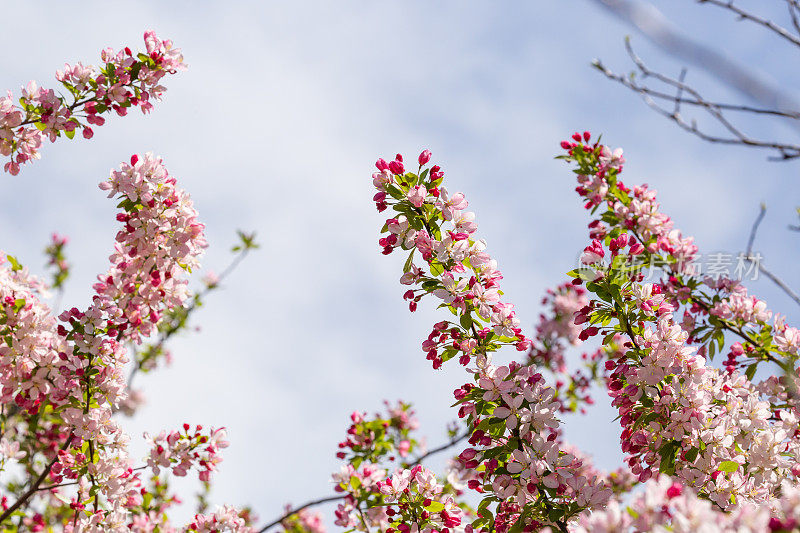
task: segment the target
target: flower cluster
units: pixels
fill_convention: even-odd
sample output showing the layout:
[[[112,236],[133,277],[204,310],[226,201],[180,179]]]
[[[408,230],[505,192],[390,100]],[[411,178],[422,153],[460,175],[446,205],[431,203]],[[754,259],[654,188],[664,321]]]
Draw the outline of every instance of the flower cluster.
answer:
[[[431,153],[426,150],[418,157],[419,173],[406,172],[400,153],[389,163],[380,158],[376,164],[378,171],[373,174],[373,183],[378,190],[374,198],[379,212],[391,207],[398,215],[387,220],[381,232],[389,234],[378,241],[385,255],[399,249],[409,251],[400,283],[416,287],[404,293],[411,311],[415,310],[418,302],[426,295],[434,295],[440,302],[440,307],[445,307],[460,317],[458,324],[445,321],[436,324],[423,348],[435,369],[458,354],[460,363],[467,365],[475,353],[485,352],[506,344],[516,345],[519,350],[527,350],[531,342],[521,333],[520,324],[510,303],[502,302],[498,283],[502,276],[496,262],[486,251],[485,241],[473,239],[476,230],[475,213],[467,211],[468,203],[462,193],[449,194],[441,185],[445,175],[439,166],[422,169],[430,161]],[[429,275],[413,261],[417,251],[428,268]]]
[[[429,454],[425,452],[414,459],[414,452],[419,452],[419,443],[410,434],[419,427],[415,413],[409,404],[399,401],[395,404],[384,401],[387,414],[367,417],[366,413],[353,412],[345,440],[339,443],[338,457],[347,461],[332,476],[336,492],[345,494],[335,513],[337,525],[366,532],[376,528],[385,531],[446,531],[461,521],[455,518],[472,513],[467,503],[455,500],[463,492],[460,487],[462,481],[455,472],[461,465],[456,462],[452,474],[440,480],[430,471],[419,465]],[[435,451],[440,451],[458,443],[464,436],[457,437],[458,427],[448,429],[451,442]],[[300,527],[295,515],[291,515],[290,525]],[[392,475],[386,474],[393,468],[397,471]],[[315,531],[306,527],[303,531]]]
[[[559,440],[558,402],[554,400],[555,390],[546,385],[542,376],[532,367],[513,363],[507,366],[496,366],[484,360],[479,362],[476,370],[477,384],[467,384],[455,392],[460,407],[459,415],[467,418],[474,430],[469,439],[471,446],[458,455],[465,467],[478,472],[477,479],[469,480],[468,487],[486,495],[477,513],[482,517],[473,523],[473,527],[490,526],[488,504],[498,502],[494,526],[504,531],[518,522],[523,526],[533,528],[564,523],[584,509],[603,505],[612,493],[598,474],[585,468],[583,460],[570,453],[567,446]]]
[[[379,483],[386,477],[386,470],[372,463],[362,462],[359,469],[355,467],[350,463],[342,466],[339,471],[332,474],[332,480],[335,484],[335,491],[345,494],[343,502],[338,504],[335,514],[335,524],[349,529],[353,528],[362,531],[368,531],[372,528],[378,528],[384,530],[387,526],[389,518],[386,512],[386,508],[382,505],[383,499],[379,491]]]
[[[100,55],[104,66],[65,65],[63,70],[57,70],[56,78],[68,93],[65,97],[54,90],[40,87],[32,80],[23,90],[18,105],[10,91],[0,101],[0,154],[9,158],[3,169],[17,176],[21,165],[40,158],[39,151],[45,138],[53,142],[63,135],[71,139],[81,130],[83,138],[90,139],[94,133],[91,126],[102,126],[106,120],[103,116],[113,111],[120,116],[125,116],[131,106],[138,106],[145,114],[153,108],[153,101],[159,100],[166,89],[161,83],[162,78],[185,68],[180,49],[174,48],[171,41],[158,39],[151,30],[144,34],[146,52],[135,54],[127,47],[117,52],[109,48],[104,49]]]
[[[568,368],[566,352],[569,346],[579,346],[589,335],[582,327],[583,321],[574,319],[579,315],[590,310],[584,288],[570,283],[565,283],[553,289],[548,289],[542,300],[547,312],[541,314],[528,354],[528,363],[542,369],[548,370],[553,376],[556,394],[555,399],[560,403],[560,412],[586,411],[584,405],[592,405],[594,401],[589,392],[592,383],[602,382],[603,368],[598,365],[602,355],[599,350],[581,355],[581,366],[577,368]]]
[[[475,239],[475,214],[465,211],[467,203],[462,193],[450,195],[442,185],[444,174],[438,166],[422,170],[431,158],[427,149],[419,156],[419,174],[405,171],[400,154],[390,164],[380,159],[372,181],[379,191],[375,198],[379,211],[391,206],[399,215],[385,223],[383,231],[390,234],[379,241],[386,255],[399,248],[410,251],[400,283],[416,286],[405,294],[412,310],[425,294],[433,294],[458,320],[437,323],[422,347],[435,367],[458,354],[462,365],[474,364],[474,380],[455,392],[460,415],[471,428],[470,445],[459,457],[465,469],[476,474],[460,476],[470,488],[486,495],[470,528],[492,528],[502,532],[514,526],[532,528],[550,525],[561,527],[584,509],[602,504],[613,494],[597,476],[588,478],[580,473],[584,463],[562,449],[558,436],[560,402],[554,400],[555,392],[531,365],[494,366],[490,354],[506,344],[526,352],[532,343],[523,335],[511,304],[502,302],[498,282],[501,277],[496,262],[487,254],[485,242]],[[558,301],[559,308],[552,324],[542,324],[540,333],[552,344],[563,332],[572,343],[579,332],[570,322],[573,314],[586,305],[580,298],[582,290],[565,288]],[[414,263],[414,253],[420,251],[430,276]],[[496,504],[494,518],[488,506]],[[540,351],[546,351],[545,340]]]
[[[255,530],[248,525],[248,521],[242,515],[242,511],[228,505],[221,507],[211,514],[200,514],[195,516],[193,520],[183,529],[187,533],[250,533]]]
[[[5,405],[14,405],[32,415],[38,413],[42,405],[52,402],[61,406],[78,383],[61,355],[67,351],[63,338],[57,334],[55,321],[48,306],[40,300],[45,287],[41,281],[33,276],[12,256],[0,255],[0,382],[1,392],[0,401]]]
[[[663,474],[657,481],[651,480],[645,486],[645,491],[635,496],[628,507],[616,499],[609,503],[607,509],[583,516],[578,524],[570,530],[574,533],[587,533],[643,531],[673,531],[679,533],[688,533],[700,531],[712,531],[725,533],[779,531],[796,531],[800,524],[800,488],[785,483],[780,498],[768,506],[745,503],[728,512],[721,511],[710,502],[700,498],[691,489]]]
[[[418,447],[418,441],[411,437],[411,432],[419,427],[414,411],[409,404],[400,401],[394,406],[385,400],[387,416],[376,415],[368,419],[366,413],[353,412],[350,416],[352,423],[347,432],[347,438],[338,444],[340,451],[336,453],[338,458],[347,460],[357,468],[362,461],[375,463],[386,457],[390,461],[395,461],[398,454],[403,460]]]
[[[136,342],[152,334],[164,310],[181,307],[188,296],[187,283],[182,274],[199,265],[197,259],[207,245],[203,233],[204,226],[197,221],[197,213],[188,194],[178,188],[159,158],[147,153],[141,158],[134,154],[129,164],[122,164],[119,170],[112,171],[110,179],[100,185],[101,189],[109,191],[109,198],[119,194],[124,212],[118,214],[116,219],[125,226],[117,233],[115,252],[111,257],[112,266],[106,275],[100,277],[94,287],[99,297],[95,304],[112,318],[107,326],[119,335]]]
[[[683,237],[667,216],[660,212],[655,192],[644,187],[626,188],[619,179],[621,160],[607,157],[609,150],[599,144],[589,145],[590,135],[576,135],[573,142],[565,141],[566,159],[577,164],[578,189],[592,213],[605,209],[589,224],[591,242],[580,259],[585,266],[571,273],[576,284],[585,283],[593,298],[590,306],[577,314],[576,322],[592,325],[583,331],[592,336],[604,333],[604,342],[622,338],[621,349],[611,354],[605,364],[609,393],[620,414],[622,450],[628,454],[628,463],[641,482],[665,472],[725,509],[747,502],[771,502],[787,483],[796,483],[800,468],[800,437],[797,406],[785,400],[792,396],[781,390],[792,377],[771,380],[769,386],[752,383],[758,364],[768,360],[796,372],[792,343],[796,333],[778,317],[773,328],[768,323],[772,316],[765,303],[750,295],[738,283],[728,279],[699,279],[690,263],[697,249],[690,238]],[[640,272],[632,266],[637,261],[659,268],[664,275],[658,283],[644,283]],[[706,358],[724,350],[726,334],[738,337],[730,346],[724,370],[716,369]]]
[[[378,488],[387,503],[393,504],[385,512],[390,518],[390,527],[386,529],[387,533],[392,533],[396,530],[402,533],[419,532],[425,533],[446,531],[461,525],[461,509],[451,495],[443,494],[443,485],[439,484],[434,473],[419,464],[411,469],[399,470],[384,482],[378,482]]]
[[[199,480],[208,482],[212,473],[217,469],[217,465],[222,461],[221,450],[229,445],[226,439],[225,428],[211,429],[206,436],[202,431],[203,427],[198,425],[192,432],[190,424],[183,424],[183,431],[162,432],[153,438],[145,433],[145,438],[151,447],[147,463],[155,474],[159,474],[161,468],[171,469],[172,473],[181,477],[185,476],[193,466],[199,469]]]
[[[250,511],[226,507],[205,515],[210,476],[221,460],[220,450],[227,446],[224,429],[203,432],[201,427],[161,434],[151,439],[152,449],[146,466],[139,466],[129,455],[129,440],[115,417],[120,412],[131,412],[144,400],[140,391],[129,388],[134,374],[148,365],[139,350],[158,333],[157,354],[165,354],[164,341],[185,326],[190,312],[202,302],[188,291],[187,278],[207,244],[190,198],[167,172],[160,159],[149,154],[133,157],[99,186],[119,201],[118,230],[108,272],[98,277],[90,303],[86,308],[71,307],[56,317],[44,302],[48,288],[61,289],[70,271],[63,251],[67,240],[55,234],[45,252],[54,273],[50,287],[32,275],[15,257],[0,253],[0,463],[4,476],[0,509],[0,529],[42,531],[49,528],[67,532],[152,531],[252,531]],[[66,66],[56,77],[69,92],[67,98],[29,83],[17,105],[10,96],[0,99],[0,154],[10,157],[4,170],[16,174],[22,164],[39,157],[38,150],[45,136],[54,142],[62,134],[71,139],[77,130],[90,139],[93,126],[102,125],[111,110],[123,117],[133,105],[148,113],[165,90],[161,83],[164,76],[184,68],[181,52],[149,31],[145,35],[146,53],[102,51],[103,67]],[[199,496],[197,516],[187,527],[177,528],[169,521],[168,510],[181,501],[169,488],[170,473],[182,477],[194,466],[206,491]],[[241,233],[236,262],[249,250],[257,247],[253,235]]]
[[[326,529],[323,523],[323,516],[318,512],[314,512],[307,509],[302,509],[297,512],[293,513],[281,522],[284,532],[289,533],[326,533]],[[287,505],[285,510],[288,512],[291,510],[291,506]]]

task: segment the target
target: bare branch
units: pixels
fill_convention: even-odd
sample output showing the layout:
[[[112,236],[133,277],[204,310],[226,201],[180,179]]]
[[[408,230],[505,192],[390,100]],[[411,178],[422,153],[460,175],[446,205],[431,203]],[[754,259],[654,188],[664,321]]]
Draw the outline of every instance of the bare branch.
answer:
[[[747,20],[761,26],[766,28],[795,45],[800,47],[800,38],[793,35],[787,30],[771,21],[758,16],[739,7],[734,4],[733,0],[696,0],[702,4],[711,4],[728,10],[736,14],[740,20]],[[791,2],[790,4],[790,13],[791,11]]]
[[[752,227],[748,241],[746,250],[745,259],[752,265],[756,266],[760,272],[771,280],[800,306],[800,297],[781,279],[766,268],[752,253],[752,248],[757,234],[758,228],[766,213],[766,206],[762,203],[760,206],[760,211]]]
[[[306,503],[287,512],[279,518],[276,519],[261,528],[257,533],[264,533],[270,528],[279,524],[292,515],[309,507],[343,499],[345,495],[336,495],[317,499]],[[430,456],[437,454],[450,448],[462,441],[470,435],[471,431],[468,430],[463,433],[453,438],[448,442],[429,451],[419,457],[413,462],[407,465],[406,468],[410,468],[419,464]]]
[[[781,155],[773,159],[786,160],[800,157],[800,145],[780,142],[754,139],[747,135],[731,122],[722,112],[726,110],[776,115],[797,119],[800,114],[741,106],[721,104],[706,100],[697,90],[683,82],[683,72],[680,79],[675,79],[649,69],[638,55],[634,52],[630,43],[630,39],[626,39],[625,44],[628,53],[643,78],[652,78],[677,90],[677,95],[671,95],[637,83],[633,77],[628,78],[615,73],[598,61],[593,65],[608,78],[619,83],[640,94],[649,106],[663,116],[676,123],[679,127],[708,142],[723,144],[740,145],[777,151]],[[730,137],[709,134],[699,129],[695,121],[687,122],[679,113],[680,103],[686,103],[702,108],[718,123],[728,131]],[[658,104],[655,99],[674,104],[671,111]],[[688,98],[683,97],[684,93],[689,94]]]
[[[715,50],[682,34],[662,13],[651,4],[629,0],[592,0],[597,4],[604,8],[635,28],[662,50],[687,64],[697,66],[710,74],[722,83],[732,88],[765,108],[788,112],[800,109],[800,104],[781,88],[766,80],[750,69],[737,63]],[[796,5],[798,0],[786,0]]]
[[[796,0],[786,0],[788,9],[794,29],[800,37],[800,3]]]
[[[751,229],[750,235],[748,241],[746,249],[746,254],[748,257],[752,255],[752,249],[756,236],[758,228],[764,217],[766,213],[766,205],[761,202],[759,214],[756,219]]]
[[[453,438],[451,441],[429,451],[419,457],[413,462],[408,465],[408,468],[415,466],[421,463],[422,461],[431,456],[446,450],[454,446],[462,441],[468,437],[472,433],[469,429],[461,434]]]
[[[232,273],[248,254],[251,248],[247,247],[242,247],[236,254],[232,260],[228,265],[217,277],[217,282],[213,287],[209,286],[199,292],[186,309],[186,314],[185,318],[187,321],[189,317],[197,308],[199,300],[204,297],[215,288],[219,287],[222,282]],[[182,324],[171,326],[159,333],[157,342],[151,346],[156,351],[163,349],[166,342],[176,333],[181,329]],[[137,361],[134,357],[134,364],[128,377],[127,386],[130,390],[134,378],[142,368],[142,361]],[[134,354],[137,354],[136,347],[132,347]]]
[[[675,115],[679,114],[680,110],[681,101],[683,93],[684,85],[685,78],[688,70],[684,67],[681,71],[678,81],[679,85],[676,95],[674,99],[675,103],[673,113]]]
[[[30,488],[22,495],[18,498],[16,502],[3,512],[0,516],[0,525],[4,522],[21,506],[24,504],[38,491],[39,487],[44,481],[50,473],[51,469],[58,460],[58,454],[56,454],[49,464],[45,467],[41,473],[33,482]],[[71,433],[59,450],[65,450],[70,446],[73,436]]]
[[[339,500],[344,499],[345,495],[339,495],[335,496],[330,496],[313,500],[290,510],[280,517],[269,523],[258,530],[258,533],[264,533],[269,529],[279,524],[290,516],[310,507]]]
[[[619,74],[617,74],[608,69],[597,59],[593,64],[599,70],[610,79],[619,83],[641,94],[650,96],[654,98],[694,106],[704,107],[709,105],[724,111],[748,113],[756,115],[762,115],[777,116],[796,120],[800,120],[800,112],[792,112],[769,109],[737,104],[732,104],[707,100],[698,100],[693,98],[681,97],[654,89],[637,83],[633,80]]]

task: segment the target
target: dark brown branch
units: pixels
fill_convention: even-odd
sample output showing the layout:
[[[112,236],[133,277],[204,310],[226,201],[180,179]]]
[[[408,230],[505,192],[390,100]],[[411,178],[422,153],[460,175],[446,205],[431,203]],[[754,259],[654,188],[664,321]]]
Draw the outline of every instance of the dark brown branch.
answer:
[[[468,430],[463,433],[453,438],[451,441],[431,450],[430,450],[419,457],[413,462],[408,465],[409,468],[415,466],[419,464],[424,460],[431,456],[446,450],[456,445],[461,442],[465,439],[472,433]]]
[[[787,30],[771,21],[758,16],[735,5],[733,0],[696,0],[702,4],[711,4],[728,10],[736,14],[740,20],[747,20],[768,29],[793,44],[800,47],[800,38],[793,35]]]
[[[339,500],[344,499],[345,495],[339,495],[335,496],[330,496],[310,501],[287,512],[279,518],[260,528],[257,533],[264,533],[270,528],[279,524],[290,516],[310,507]]]
[[[279,524],[284,520],[288,518],[292,515],[301,511],[309,507],[343,499],[345,495],[337,495],[313,500],[290,510],[280,517],[259,529],[257,533],[264,533],[270,528]],[[413,462],[406,466],[409,468],[418,465],[424,460],[431,456],[446,450],[454,446],[469,436],[472,433],[468,430],[463,433],[455,437],[450,441],[427,452],[419,457]]]
[[[39,487],[49,474],[53,466],[58,460],[58,453],[52,460],[32,484],[30,488],[12,505],[0,515],[0,524],[4,523],[18,508],[24,504],[37,492]],[[66,450],[69,446],[72,440],[72,433],[71,433],[59,450]]]

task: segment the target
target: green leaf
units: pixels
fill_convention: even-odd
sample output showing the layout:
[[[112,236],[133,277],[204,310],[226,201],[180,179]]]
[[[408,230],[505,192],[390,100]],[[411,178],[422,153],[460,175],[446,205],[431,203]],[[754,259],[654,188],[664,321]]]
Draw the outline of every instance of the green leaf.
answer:
[[[7,259],[11,265],[12,269],[12,271],[18,271],[22,269],[23,268],[16,258],[10,255],[6,255]]]
[[[693,448],[686,452],[685,457],[686,461],[691,462],[689,463],[694,462],[699,452],[699,448]]]
[[[524,520],[520,517],[517,521],[511,528],[508,533],[521,533],[525,525]]]
[[[734,461],[724,461],[719,464],[718,469],[724,472],[730,473],[734,472],[739,468],[739,464]]]
[[[406,273],[410,271],[413,263],[413,259],[416,248],[413,248],[409,254],[409,255],[403,267],[403,272]]]
[[[75,136],[75,131],[74,129],[72,130],[66,130],[64,131],[65,135],[68,139],[73,139]]]
[[[470,314],[465,314],[461,316],[459,321],[461,325],[464,329],[469,330],[473,324],[473,322],[472,318]]]
[[[437,513],[443,510],[445,506],[441,503],[436,501],[432,501],[428,506],[425,506],[425,509],[429,512]]]

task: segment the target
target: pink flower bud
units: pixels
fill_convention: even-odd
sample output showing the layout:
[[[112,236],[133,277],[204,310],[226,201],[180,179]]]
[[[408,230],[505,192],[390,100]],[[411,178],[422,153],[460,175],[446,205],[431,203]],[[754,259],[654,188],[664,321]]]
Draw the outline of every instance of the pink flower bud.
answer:
[[[430,161],[432,153],[428,150],[426,149],[420,154],[418,159],[420,167],[426,164]]]
[[[388,167],[391,172],[396,175],[402,175],[404,172],[404,167],[402,163],[402,162],[396,160],[389,163]]]

